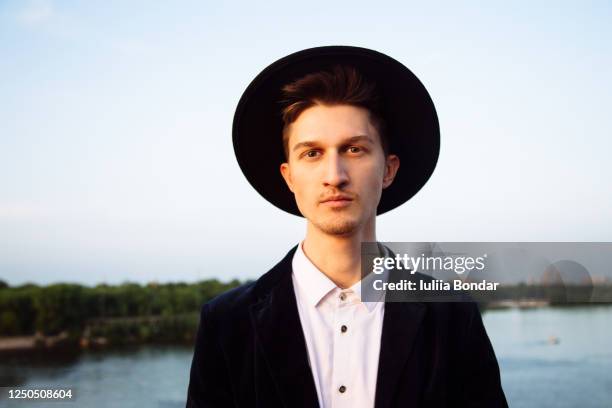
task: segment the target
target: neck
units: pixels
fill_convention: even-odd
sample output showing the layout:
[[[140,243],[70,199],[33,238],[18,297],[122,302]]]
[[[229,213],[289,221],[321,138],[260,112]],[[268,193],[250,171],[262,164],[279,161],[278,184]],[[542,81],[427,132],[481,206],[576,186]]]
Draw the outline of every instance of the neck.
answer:
[[[308,222],[306,237],[303,243],[303,251],[312,263],[338,286],[342,288],[347,288],[358,282],[361,278],[361,242],[376,242],[375,227],[375,216],[362,227],[349,235],[340,236],[327,234]]]

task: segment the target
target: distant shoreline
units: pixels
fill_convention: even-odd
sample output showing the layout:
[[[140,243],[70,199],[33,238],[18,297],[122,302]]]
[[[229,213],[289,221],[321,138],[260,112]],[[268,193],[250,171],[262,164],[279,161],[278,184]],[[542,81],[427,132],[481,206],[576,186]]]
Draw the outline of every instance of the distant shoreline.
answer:
[[[44,336],[39,334],[28,336],[10,336],[0,337],[0,353],[24,351],[43,350],[53,349],[67,345],[70,341],[70,337],[67,332],[63,332],[54,336]]]
[[[192,345],[195,338],[191,335],[180,338],[168,339],[142,338],[136,337],[124,338],[120,341],[108,336],[92,336],[90,331],[87,330],[79,335],[71,334],[66,330],[56,335],[44,335],[40,333],[32,335],[10,336],[0,336],[0,355],[10,354],[31,353],[50,351],[70,351],[99,350],[120,348],[128,346],[153,345],[181,344]],[[551,308],[586,307],[610,306],[610,303],[560,304],[553,304],[547,300],[537,299],[523,299],[521,300],[509,300],[493,301],[485,304],[481,304],[483,312],[490,311],[515,309],[520,310]],[[139,325],[143,324],[143,319],[138,317],[108,319],[106,324],[115,324],[119,321]],[[198,327],[194,326],[193,331]]]
[[[89,350],[95,350],[112,349],[130,346],[151,345],[165,345],[170,344],[174,345],[187,344],[192,345],[193,341],[182,340],[166,341],[152,341],[136,340],[124,343],[114,343],[109,338],[105,337],[88,338],[82,337],[78,339],[71,338],[67,332],[63,332],[55,336],[42,336],[38,335],[24,336],[8,336],[0,337],[0,356],[8,354],[33,353],[51,351],[65,351],[69,352]]]
[[[528,309],[537,308],[550,307],[551,305],[550,301],[546,300],[534,299],[524,299],[520,300],[507,300],[493,301],[486,304],[486,309]]]

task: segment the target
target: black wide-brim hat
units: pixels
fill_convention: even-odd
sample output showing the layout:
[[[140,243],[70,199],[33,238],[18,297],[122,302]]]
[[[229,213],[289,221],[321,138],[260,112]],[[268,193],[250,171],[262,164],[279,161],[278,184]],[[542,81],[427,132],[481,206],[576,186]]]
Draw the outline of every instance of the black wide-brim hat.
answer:
[[[415,195],[425,184],[433,172],[437,162],[440,144],[439,125],[434,105],[426,89],[416,76],[405,66],[391,57],[370,49],[348,46],[325,46],[303,50],[287,56],[269,65],[252,81],[243,94],[236,109],[233,124],[233,145],[239,165],[250,184],[267,200],[284,211],[301,216],[292,193],[287,186],[280,172],[280,164],[285,161],[282,139],[281,90],[284,86],[311,73],[330,69],[335,65],[347,65],[356,68],[368,81],[376,83],[382,102],[382,114],[386,123],[386,132],[390,145],[390,152],[400,157],[400,167],[393,183],[383,191],[376,214],[382,214],[401,205]]]

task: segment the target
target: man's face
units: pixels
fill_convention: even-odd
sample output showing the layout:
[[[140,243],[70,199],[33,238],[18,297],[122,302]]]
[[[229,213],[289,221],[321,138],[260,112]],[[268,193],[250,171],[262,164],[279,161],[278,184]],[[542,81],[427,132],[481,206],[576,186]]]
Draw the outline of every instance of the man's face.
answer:
[[[377,130],[371,124],[368,110],[359,107],[344,105],[316,105],[303,111],[289,127],[288,152],[288,162],[281,165],[281,172],[290,189],[294,193],[297,205],[301,213],[316,227],[326,233],[336,235],[349,235],[375,217],[382,190],[391,184],[399,166],[399,157],[392,155],[385,157]]]

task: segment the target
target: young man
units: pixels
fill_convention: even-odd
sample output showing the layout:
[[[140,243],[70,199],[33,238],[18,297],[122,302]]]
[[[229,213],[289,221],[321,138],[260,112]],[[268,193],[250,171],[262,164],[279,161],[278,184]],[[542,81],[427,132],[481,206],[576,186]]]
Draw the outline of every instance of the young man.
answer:
[[[187,407],[202,407],[506,407],[497,362],[476,306],[471,303],[370,302],[361,300],[361,242],[376,242],[376,215],[397,207],[414,195],[432,174],[439,152],[439,129],[433,104],[421,82],[402,64],[382,54],[356,47],[322,47],[298,52],[276,62],[261,73],[246,90],[238,106],[234,122],[234,144],[238,161],[247,179],[266,199],[285,211],[307,218],[306,237],[282,261],[256,281],[220,295],[203,306],[191,371]]]

